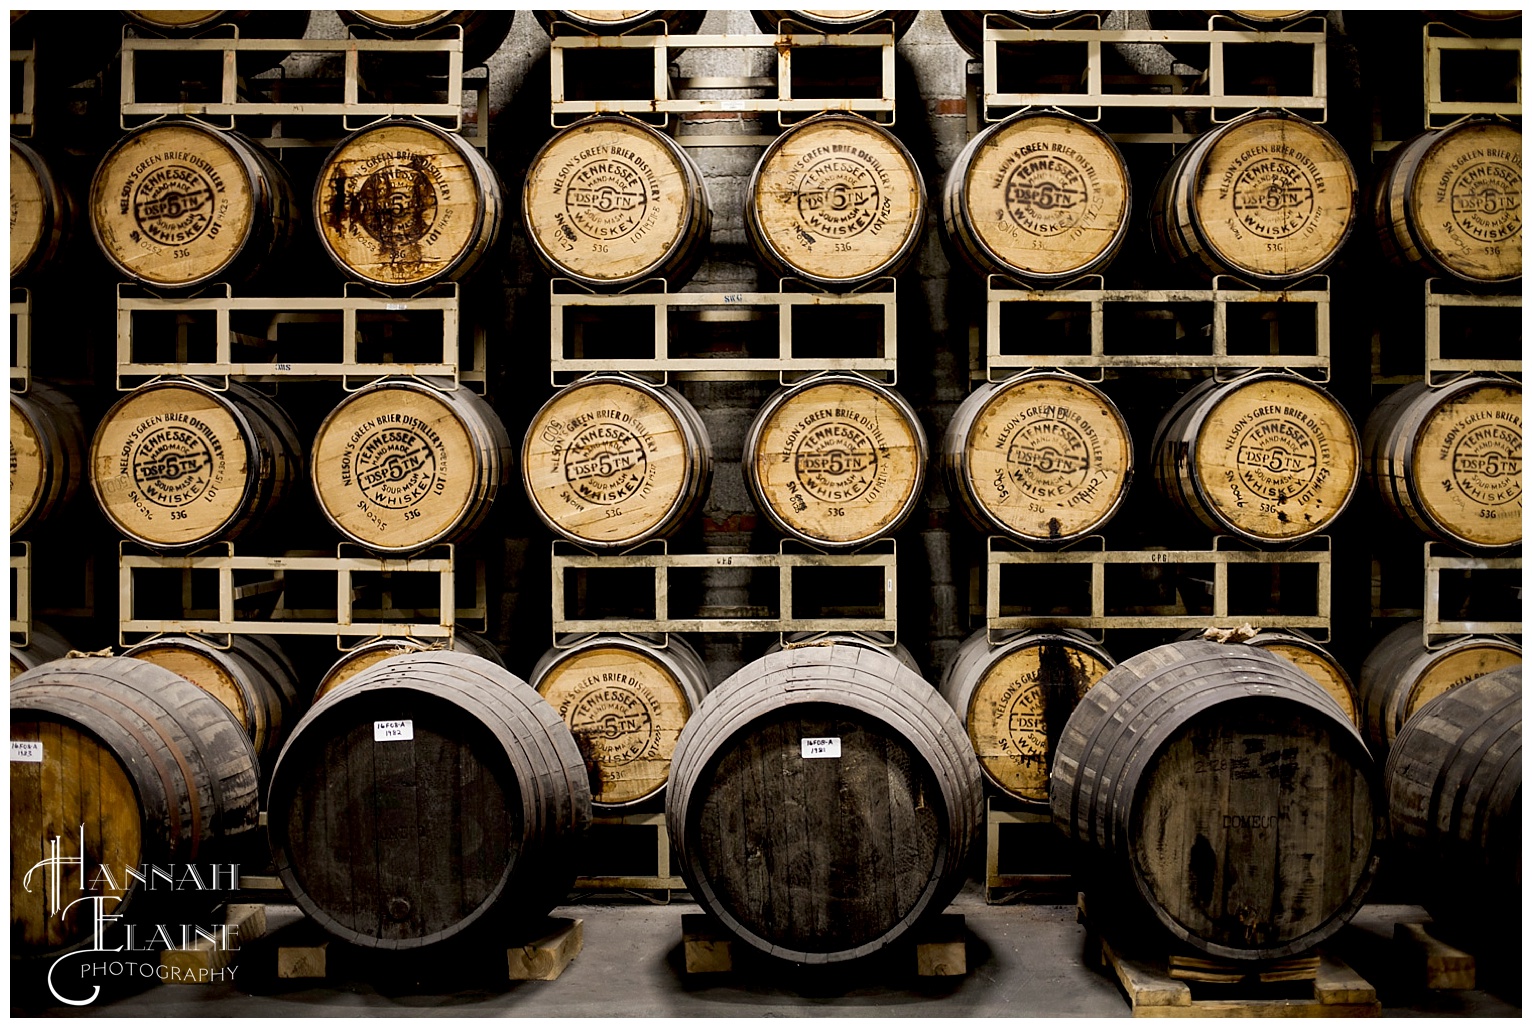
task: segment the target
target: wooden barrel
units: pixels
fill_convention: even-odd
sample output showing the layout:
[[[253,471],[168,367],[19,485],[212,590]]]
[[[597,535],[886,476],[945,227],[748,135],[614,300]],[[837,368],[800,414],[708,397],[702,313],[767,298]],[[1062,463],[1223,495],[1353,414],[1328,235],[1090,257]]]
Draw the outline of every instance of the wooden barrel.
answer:
[[[751,14],[760,29],[768,33],[779,33],[783,22],[796,23],[787,27],[793,33],[814,32],[826,34],[840,34],[875,30],[877,22],[892,22],[892,31],[897,40],[906,33],[919,13],[916,9],[897,10],[889,9],[822,9],[818,10],[752,10]]]
[[[483,64],[506,40],[513,22],[514,10],[469,10],[369,9],[365,10],[342,10],[336,12],[344,24],[391,38],[449,37],[453,27],[460,27],[462,31],[464,70]]]
[[[815,377],[775,392],[760,410],[746,432],[741,461],[746,487],[755,506],[781,532],[820,548],[852,550],[895,532],[921,500],[928,455],[926,436],[913,407],[894,389],[856,375],[833,373]]]
[[[1213,638],[1211,633],[1218,633],[1219,629],[1209,629],[1206,636],[1202,630],[1192,630],[1181,636],[1182,640],[1206,638],[1216,642],[1236,642],[1260,648],[1289,660],[1311,677],[1334,699],[1350,722],[1361,729],[1362,725],[1356,686],[1343,666],[1327,649],[1306,633],[1297,629],[1262,629],[1249,636],[1242,635],[1226,640]]]
[[[558,392],[534,415],[522,444],[521,474],[524,488],[538,517],[555,533],[594,550],[620,550],[673,533],[697,510],[707,493],[712,474],[712,446],[705,426],[693,406],[675,389],[616,374],[600,374],[583,379]]]
[[[1357,176],[1343,148],[1325,129],[1288,112],[1267,110],[1254,112],[1202,135],[1184,150],[1162,178],[1148,214],[1154,246],[1161,258],[1190,267],[1204,276],[1231,274],[1258,286],[1283,286],[1323,270],[1339,253],[1356,223]]]
[[[268,38],[299,39],[304,36],[311,12],[304,10],[177,10],[135,9],[123,11],[132,25],[169,36],[187,36],[198,35],[216,26],[231,25],[238,27],[240,38]]]
[[[97,501],[114,528],[128,538],[162,551],[188,550],[214,540],[231,540],[268,518],[301,478],[305,459],[292,422],[275,403],[250,387],[231,382],[221,391],[194,379],[167,379],[130,391],[110,409],[96,429],[90,448],[90,478]]]
[[[317,176],[313,196],[313,215],[324,250],[344,275],[379,288],[416,289],[437,282],[463,279],[476,269],[499,236],[506,213],[500,176],[482,155],[457,134],[416,119],[399,118],[369,125],[342,140],[327,156]]]
[[[1461,636],[1433,649],[1426,649],[1422,621],[1413,621],[1389,633],[1370,652],[1362,665],[1359,684],[1363,728],[1371,748],[1380,761],[1388,754],[1402,726],[1429,701],[1472,680],[1521,663],[1520,642],[1497,636]]]
[[[658,795],[666,787],[677,737],[712,685],[705,666],[695,650],[677,635],[650,638],[599,634],[586,637],[568,647],[553,647],[541,657],[530,675],[531,686],[550,703],[568,725],[583,756],[589,777],[593,806],[605,809],[628,807]]]
[[[1054,821],[1084,854],[1093,907],[1163,927],[1173,938],[1220,959],[1266,960],[1304,953],[1340,929],[1359,907],[1375,873],[1384,824],[1377,769],[1358,733],[1323,689],[1290,662],[1258,648],[1192,641],[1167,644],[1134,656],[1110,671],[1080,700],[1057,745],[1050,792]]]
[[[1385,256],[1397,264],[1473,284],[1511,283],[1521,277],[1522,219],[1520,205],[1522,186],[1521,134],[1518,126],[1490,119],[1465,121],[1444,129],[1426,132],[1396,147],[1379,173],[1371,198],[1374,229]]]
[[[704,179],[694,160],[673,139],[651,127],[626,116],[598,116],[580,121],[557,133],[534,157],[522,188],[522,214],[533,252],[553,276],[568,278],[592,288],[617,288],[651,278],[663,278],[676,287],[693,274],[709,241],[712,215]]]
[[[10,232],[11,278],[13,286],[25,283],[30,277],[40,273],[53,263],[71,238],[78,214],[73,197],[54,174],[42,156],[28,145],[13,139],[11,143],[10,172]]]
[[[1024,27],[1051,28],[1088,14],[1105,14],[1105,11],[1070,9],[1004,10],[967,10],[941,9],[941,15],[955,42],[974,58],[983,59],[983,29],[985,15],[1003,16],[992,23],[998,28]]]
[[[487,402],[466,388],[446,389],[420,379],[382,379],[349,395],[326,416],[315,437],[310,466],[312,483],[323,515],[346,538],[380,553],[409,554],[440,543],[463,541],[482,525],[501,487],[509,481],[514,457],[506,427]]]
[[[1026,543],[1067,541],[1098,531],[1116,513],[1127,494],[1133,475],[1132,439],[1122,414],[1105,394],[1081,378],[1064,372],[1039,372],[978,386],[956,409],[943,440],[941,462],[950,493],[982,531],[1001,533]]]
[[[1084,694],[1117,663],[1108,652],[1085,633],[1073,630],[1004,632],[992,645],[987,628],[978,630],[959,647],[944,674],[938,689],[963,721],[985,777],[999,790],[1020,801],[1047,805],[1052,758],[1067,720]]]
[[[803,280],[829,289],[847,289],[902,272],[916,255],[925,229],[926,193],[920,170],[909,150],[891,132],[859,114],[827,112],[802,121],[776,138],[765,150],[746,187],[745,233],[758,258],[774,275]]]
[[[30,670],[11,681],[11,943],[13,955],[41,956],[76,949],[92,940],[91,904],[83,903],[55,917],[46,868],[25,876],[39,862],[58,855],[83,858],[87,882],[105,866],[116,876],[94,886],[118,904],[103,908],[123,924],[172,923],[163,912],[177,899],[195,898],[197,892],[149,888],[123,873],[125,867],[181,865],[197,862],[203,882],[209,882],[208,862],[236,861],[257,826],[257,779],[255,753],[234,717],[212,696],[165,669],[124,657],[89,657],[55,661]],[[77,898],[75,874],[65,869],[63,905]]]
[[[980,275],[1005,274],[1040,284],[1058,284],[1107,267],[1127,237],[1132,207],[1131,183],[1124,157],[1108,135],[1095,126],[1058,112],[1029,110],[987,128],[972,139],[956,157],[942,184],[940,229],[951,254]]]
[[[1494,942],[1519,940],[1521,920],[1521,669],[1519,665],[1484,675],[1424,704],[1401,729],[1390,752],[1385,771],[1393,856],[1401,861],[1414,894],[1439,922],[1460,924],[1494,935]]]
[[[664,32],[673,35],[692,34],[697,32],[707,12],[703,10],[666,11],[660,10],[613,10],[581,9],[569,10],[533,11],[534,16],[547,32],[552,33],[554,24],[559,23],[592,34],[600,35],[645,34]]]
[[[1368,417],[1361,436],[1364,472],[1387,510],[1434,538],[1478,549],[1495,549],[1521,544],[1521,459],[1522,429],[1520,384],[1510,380],[1468,377],[1437,389],[1418,382],[1399,388],[1380,403]]]
[[[487,639],[480,635],[457,627],[449,641],[406,638],[381,638],[370,640],[349,649],[325,673],[312,698],[315,702],[352,678],[386,659],[407,654],[443,649],[472,654],[505,667],[504,658],[496,647]]]
[[[158,121],[128,132],[105,155],[92,178],[89,207],[93,234],[109,263],[119,273],[148,286],[173,289],[247,280],[276,267],[297,233],[301,216],[287,172],[259,145],[241,135],[191,121]]]
[[[123,655],[146,661],[173,672],[210,694],[230,710],[249,737],[262,766],[269,766],[288,728],[293,724],[300,706],[299,680],[293,663],[274,640],[257,636],[230,635],[227,648],[217,646],[203,638],[190,635],[164,635],[128,649]]]
[[[86,436],[77,405],[63,393],[34,381],[25,393],[10,393],[10,530],[13,536],[23,536],[46,525],[50,518],[70,503],[86,476]]]
[[[10,678],[14,679],[19,675],[42,664],[66,657],[74,648],[62,635],[48,625],[33,620],[30,626],[27,645],[23,647],[11,644]]]
[[[297,905],[332,936],[372,950],[398,952],[480,935],[501,945],[560,903],[573,884],[575,851],[590,820],[590,795],[578,747],[557,712],[520,679],[490,661],[466,653],[433,651],[393,657],[374,666],[322,698],[297,725],[277,761],[269,791],[268,830],[274,866]]]
[[[1359,478],[1357,431],[1346,410],[1322,388],[1299,376],[1286,373],[1256,373],[1223,382],[1210,378],[1189,391],[1160,421],[1152,448],[1156,483],[1163,495],[1213,531],[1229,533],[1259,544],[1295,542],[1322,531],[1347,508]]]
[[[966,879],[968,854],[982,821],[983,797],[981,773],[955,714],[927,682],[875,647],[839,646],[797,648],[762,657],[713,690],[683,731],[675,753],[666,804],[668,831],[692,897],[733,935],[757,951],[800,964],[832,964],[873,954],[902,938],[916,924],[943,911]]]
[[[897,641],[893,634],[881,632],[788,632],[765,649],[766,654],[812,646],[825,646],[846,645],[867,647],[891,656],[915,674],[923,677],[924,673],[915,658],[905,646]]]

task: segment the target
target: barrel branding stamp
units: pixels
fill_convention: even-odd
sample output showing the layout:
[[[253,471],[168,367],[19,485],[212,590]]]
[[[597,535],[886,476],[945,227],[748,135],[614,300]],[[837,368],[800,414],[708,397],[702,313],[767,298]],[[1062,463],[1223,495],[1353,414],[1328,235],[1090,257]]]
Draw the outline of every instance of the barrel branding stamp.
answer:
[[[434,434],[414,418],[395,423],[384,423],[372,428],[343,458],[343,467],[349,467],[357,487],[367,498],[383,507],[395,510],[409,509],[429,497],[443,492],[445,483],[439,480],[439,472],[444,471],[445,454]]]
[[[1021,424],[1011,436],[1005,453],[1012,479],[1025,494],[1044,499],[1067,497],[1084,487],[1092,467],[1092,446],[1085,433],[1067,420],[1073,413],[1066,408],[1059,408],[1056,417],[1043,417]],[[1084,424],[1084,428],[1095,441],[1095,457],[1100,460],[1100,442],[1091,426]]]
[[[1450,433],[1443,458],[1451,467],[1451,482],[1469,499],[1483,506],[1498,506],[1518,500],[1521,495],[1521,435],[1519,418],[1506,410],[1478,411]]]
[[[1056,147],[1028,155],[1020,160],[1004,181],[1004,209],[1017,226],[1031,235],[1049,237],[1067,232],[1080,223],[1091,206],[1092,194],[1088,179],[1096,178],[1095,172],[1075,150]]]
[[[847,502],[860,499],[879,482],[879,449],[887,449],[880,436],[876,441],[868,430],[845,417],[837,417],[829,410],[817,412],[831,420],[814,422],[813,426],[800,435],[792,453],[796,480],[811,496],[828,503]]]
[[[1268,239],[1282,239],[1302,232],[1314,216],[1316,189],[1313,178],[1294,160],[1275,155],[1266,155],[1251,162],[1237,173],[1228,192],[1238,222],[1256,235]]]
[[[890,205],[885,202],[878,180],[888,178],[875,158],[862,151],[839,145],[829,148],[839,152],[813,163],[803,170],[791,191],[801,220],[811,234],[832,239],[842,239],[857,235],[886,221]]]
[[[209,426],[194,417],[182,415],[172,423],[146,429],[151,422],[142,423],[134,434],[143,433],[136,443],[127,448],[126,462],[142,497],[149,502],[164,508],[180,508],[194,502],[211,489],[215,491],[221,476],[222,444]]]
[[[570,225],[588,237],[600,240],[612,240],[625,237],[652,221],[648,210],[651,189],[659,200],[658,183],[653,171],[638,155],[616,146],[594,148],[601,151],[597,159],[582,162],[577,158],[568,169],[568,178],[564,190],[564,204]]]
[[[438,211],[438,190],[424,167],[436,170],[430,162],[417,155],[408,163],[386,166],[369,175],[352,198],[352,215],[357,224],[383,248],[390,251],[403,251],[420,243],[432,230]]]
[[[652,759],[658,756],[659,742],[655,724],[659,702],[651,690],[635,676],[623,671],[606,671],[588,677],[581,685],[584,691],[576,691],[561,704],[560,713],[569,725],[587,759],[605,767],[619,767],[641,759]]]
[[[1509,154],[1493,158],[1489,153],[1502,153],[1477,149],[1459,159],[1460,163],[1444,174],[1445,186],[1439,191],[1450,206],[1451,219],[1456,226],[1473,239],[1487,243],[1501,243],[1520,233],[1521,225],[1520,207],[1521,183],[1518,153],[1514,165]]]
[[[571,489],[583,500],[600,505],[615,505],[631,499],[645,489],[650,470],[645,441],[646,431],[642,423],[626,413],[613,410],[597,412],[586,417],[595,420],[576,432],[563,449],[564,476]]]
[[[1266,405],[1255,409],[1238,419],[1225,438],[1225,450],[1233,452],[1238,483],[1255,496],[1279,505],[1292,501],[1301,505],[1311,499],[1316,488],[1329,477],[1330,446],[1322,425],[1311,414],[1290,406]]]
[[[204,167],[195,167],[188,163],[167,161],[156,166],[139,180],[132,199],[132,216],[140,231],[151,240],[165,246],[185,246],[211,231],[216,236],[218,229],[214,213],[216,194],[223,191],[221,182],[215,183],[216,174],[206,162],[200,162]]]

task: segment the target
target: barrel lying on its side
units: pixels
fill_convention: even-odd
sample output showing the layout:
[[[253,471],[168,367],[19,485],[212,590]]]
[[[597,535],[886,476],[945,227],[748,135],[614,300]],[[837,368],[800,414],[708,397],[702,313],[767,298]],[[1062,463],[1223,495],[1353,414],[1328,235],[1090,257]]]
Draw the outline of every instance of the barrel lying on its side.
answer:
[[[1517,665],[1482,676],[1426,703],[1401,729],[1391,749],[1385,772],[1393,856],[1401,860],[1414,893],[1436,919],[1515,939],[1520,928],[1521,786],[1521,667]]]
[[[1159,926],[1171,936],[1219,959],[1265,960],[1303,953],[1338,931],[1359,907],[1375,872],[1384,828],[1377,770],[1359,734],[1327,692],[1289,661],[1254,647],[1194,641],[1166,644],[1123,661],[1086,694],[1069,720],[1056,750],[1050,793],[1054,821],[1083,851],[1088,889],[1104,898],[1094,906],[1128,923]]]
[[[590,793],[578,747],[557,712],[520,679],[486,659],[440,649],[383,661],[321,698],[295,728],[276,763],[269,790],[268,829],[274,864],[290,894],[306,914],[332,935],[368,949],[401,951],[510,928],[547,913],[570,890],[574,876],[573,851],[590,819]]]
[[[43,871],[25,878],[36,863],[59,853],[80,857],[89,869],[110,868],[116,877],[100,885],[106,897],[120,900],[104,912],[124,918],[118,925],[173,921],[168,912],[200,891],[154,889],[123,874],[121,868],[160,865],[198,863],[202,882],[208,884],[208,862],[238,861],[257,824],[257,769],[252,746],[232,714],[212,696],[164,668],[126,657],[86,657],[51,661],[14,678],[11,684],[11,937],[13,955],[40,956],[78,948],[92,939],[91,904],[81,904],[59,917],[44,906],[53,898]],[[73,888],[73,872],[63,876]]]
[[[692,895],[736,937],[763,954],[803,964],[830,964],[870,955],[895,942],[922,918],[940,913],[966,879],[966,858],[982,819],[982,790],[979,767],[956,716],[932,687],[891,656],[866,646],[807,646],[767,655],[742,669],[708,696],[682,733],[674,757],[666,807],[670,836]]]
[[[458,628],[450,639],[433,641],[409,638],[393,637],[368,640],[349,649],[327,670],[314,692],[312,699],[316,701],[358,674],[389,658],[436,649],[444,649],[473,654],[505,667],[504,659],[494,644],[481,635]]]

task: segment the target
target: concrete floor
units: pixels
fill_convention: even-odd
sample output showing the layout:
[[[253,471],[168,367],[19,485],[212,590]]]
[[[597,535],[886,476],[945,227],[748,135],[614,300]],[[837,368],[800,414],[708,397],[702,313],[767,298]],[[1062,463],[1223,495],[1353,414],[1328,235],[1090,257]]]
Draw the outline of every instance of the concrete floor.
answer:
[[[12,971],[12,1015],[141,1016],[153,1017],[460,1016],[692,1017],[703,1016],[1126,1017],[1130,1009],[1114,980],[1084,965],[1084,930],[1076,922],[1072,904],[986,906],[977,885],[971,885],[950,910],[967,916],[971,973],[962,978],[916,979],[907,952],[887,965],[792,980],[773,967],[748,967],[730,974],[687,977],[683,972],[679,916],[699,909],[687,899],[661,905],[625,896],[563,906],[554,915],[585,919],[584,949],[557,982],[505,982],[504,952],[439,968],[416,960],[384,967],[375,956],[331,952],[332,980],[322,983],[274,980],[269,949],[248,951],[233,984],[125,986],[83,1008],[65,1008],[40,989],[41,972]],[[1334,942],[1359,970],[1369,964],[1389,1016],[1520,1016],[1518,987],[1450,993],[1411,996],[1392,981],[1385,943],[1395,920],[1423,920],[1424,912],[1414,907],[1368,907]],[[273,928],[302,929],[296,909],[271,907]]]

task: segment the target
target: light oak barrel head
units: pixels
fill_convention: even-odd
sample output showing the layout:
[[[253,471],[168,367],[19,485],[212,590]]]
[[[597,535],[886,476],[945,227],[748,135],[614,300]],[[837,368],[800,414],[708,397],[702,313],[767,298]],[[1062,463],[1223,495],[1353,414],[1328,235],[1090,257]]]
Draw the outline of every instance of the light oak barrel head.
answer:
[[[894,390],[854,375],[825,375],[808,380],[774,393],[757,415],[746,434],[741,462],[747,487],[756,506],[780,531],[816,546],[841,549],[856,548],[892,533],[904,522],[921,498],[928,454],[924,430],[911,406]]]
[[[680,11],[624,9],[580,9],[576,10],[537,10],[532,12],[545,31],[552,32],[554,22],[571,25],[586,32],[600,35],[615,34],[627,34],[656,22],[664,22],[668,34],[675,35],[696,33],[703,20],[706,10],[684,10]]]
[[[542,657],[530,676],[530,684],[555,708],[573,733],[590,773],[593,806],[608,808],[627,807],[656,795],[665,788],[677,738],[710,686],[704,666],[688,645],[673,635],[663,648],[624,636],[594,636],[567,648],[554,648]]]
[[[1398,733],[1407,720],[1430,701],[1476,678],[1521,664],[1521,647],[1518,641],[1496,636],[1462,636],[1427,650],[1421,621],[1404,624],[1387,635],[1370,651],[1362,666],[1358,688],[1366,739],[1380,761],[1388,754]]]
[[[442,22],[454,12],[446,10],[406,9],[353,9],[346,13],[366,22],[385,28],[404,28],[415,29],[432,27]]]
[[[915,255],[925,225],[926,193],[920,170],[906,147],[886,129],[858,115],[832,112],[813,117],[787,130],[767,148],[746,186],[746,232],[761,261],[778,276],[799,278],[829,288],[849,288],[882,276],[897,275]]]
[[[618,287],[654,277],[666,277],[676,285],[694,270],[711,227],[711,213],[703,180],[692,158],[667,135],[630,118],[600,116],[581,121],[557,133],[533,158],[522,189],[522,216],[535,254],[552,275],[567,277],[594,288]]]
[[[44,178],[45,171],[35,151],[14,139],[11,143],[10,168],[10,239],[11,275],[13,279],[27,271],[44,248],[51,231],[50,223],[57,215]]]
[[[328,414],[318,430],[312,449],[311,481],[322,512],[337,530],[354,542],[379,552],[408,553],[467,537],[482,523],[498,491],[510,478],[510,441],[502,422],[486,402],[466,389],[445,390],[423,381],[385,378],[351,394]]]
[[[1386,507],[1432,537],[1472,548],[1497,549],[1521,543],[1521,396],[1519,384],[1508,380],[1469,377],[1436,389],[1419,382],[1406,385],[1384,399],[1368,417],[1363,434],[1364,471]]]
[[[503,203],[498,175],[479,154],[458,135],[419,121],[399,119],[367,127],[342,140],[326,159],[314,186],[313,214],[324,249],[344,274],[384,288],[412,288],[469,275],[498,236]]]
[[[944,181],[941,224],[946,240],[962,260],[981,274],[1001,274],[1044,283],[1059,283],[1105,268],[1126,240],[1132,206],[1131,183],[1123,156],[1109,137],[1092,125],[1061,113],[1022,113],[985,130],[963,149]]]
[[[1167,174],[1176,178],[1171,206],[1151,217],[1169,219],[1181,241],[1169,256],[1199,264],[1203,274],[1231,273],[1259,284],[1285,284],[1322,271],[1338,254],[1357,221],[1357,177],[1342,146],[1325,129],[1285,112],[1259,111],[1215,129],[1186,152]]]
[[[396,656],[436,649],[449,649],[473,654],[504,666],[504,657],[488,640],[477,634],[458,628],[454,632],[450,645],[443,646],[441,642],[407,638],[383,638],[370,640],[349,649],[326,671],[314,693],[315,702],[351,679],[381,662]]]
[[[1190,392],[1163,419],[1157,432],[1155,472],[1159,488],[1213,530],[1228,532],[1257,543],[1296,541],[1321,531],[1345,510],[1354,495],[1361,469],[1357,432],[1346,410],[1320,387],[1296,375],[1260,373],[1221,383],[1211,379]]]
[[[10,527],[13,534],[31,519],[44,500],[50,476],[50,460],[53,456],[46,433],[46,427],[36,424],[26,406],[18,404],[17,396],[13,393],[10,406],[10,475],[9,480],[10,502]]]
[[[951,421],[943,447],[943,462],[955,494],[979,526],[1026,542],[1070,540],[1100,529],[1119,510],[1133,477],[1132,440],[1125,420],[1109,397],[1082,379],[1061,373],[1037,373],[981,386],[962,403]]]
[[[831,34],[853,32],[872,27],[873,23],[886,20],[892,21],[895,39],[902,37],[912,24],[918,14],[916,10],[858,9],[822,9],[818,10],[751,10],[752,17],[763,32],[776,34],[783,21],[791,21],[815,31]],[[793,31],[802,32],[802,28],[790,26]]]
[[[1053,752],[1066,721],[1082,696],[1116,664],[1111,655],[1082,632],[1068,631],[1011,632],[991,646],[988,629],[981,629],[964,641],[944,674],[938,689],[962,718],[985,777],[998,789],[1017,800],[1046,805]]]
[[[274,203],[250,144],[233,135],[190,122],[158,122],[130,132],[105,155],[92,180],[89,203],[93,233],[105,256],[119,271],[149,285],[173,288],[191,287],[229,276],[252,241],[270,228],[261,228],[261,219],[270,216],[261,208]]]
[[[261,473],[251,420],[228,396],[189,380],[155,384],[130,391],[109,410],[98,427],[91,444],[91,485],[104,514],[120,532],[145,544],[162,548],[190,547],[222,536],[242,515],[256,490]]]
[[[1425,263],[1468,283],[1501,283],[1521,278],[1522,214],[1521,134],[1518,127],[1499,122],[1471,122],[1438,132],[1416,144],[1409,181],[1394,188],[1390,214],[1401,216]]]
[[[557,392],[532,419],[522,445],[521,479],[534,510],[551,530],[581,545],[599,549],[622,549],[671,533],[697,508],[711,478],[712,450],[699,416],[679,392],[622,376],[592,376]]]

